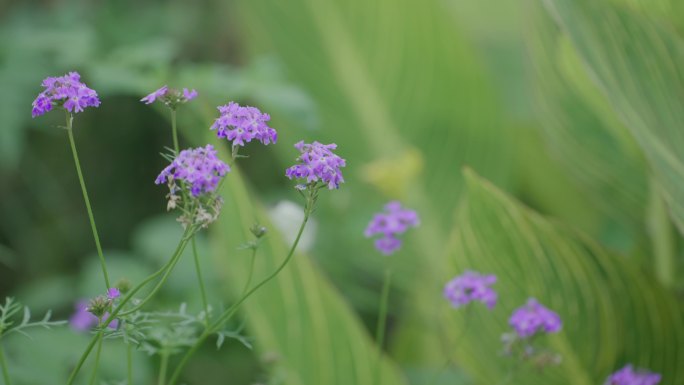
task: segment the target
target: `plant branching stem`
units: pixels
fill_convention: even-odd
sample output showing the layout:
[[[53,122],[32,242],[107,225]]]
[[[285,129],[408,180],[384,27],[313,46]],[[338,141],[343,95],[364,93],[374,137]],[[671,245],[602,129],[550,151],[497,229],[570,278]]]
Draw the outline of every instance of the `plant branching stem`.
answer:
[[[90,223],[90,224],[102,270],[106,286],[108,290],[111,286],[104,257],[97,229],[91,205],[83,176],[79,159],[74,138],[72,126],[73,122],[73,115],[67,112],[66,126],[75,165],[87,211]]]
[[[205,314],[204,320],[205,326],[209,326],[209,309],[205,286],[202,274],[199,260],[199,256],[196,245],[196,240],[194,236],[193,236],[191,241],[193,254],[198,281],[200,289],[203,306]]]
[[[97,377],[102,348],[103,340],[103,334],[99,333],[98,336],[97,348],[96,352],[94,365],[93,370],[90,381],[89,380],[89,385],[94,385]],[[106,327],[106,325],[99,325],[102,327]]]
[[[178,156],[179,152],[180,152],[179,147],[179,142],[177,128],[176,113],[176,109],[172,107],[171,112],[172,132],[175,155]]]
[[[255,292],[279,274],[290,261],[299,242],[310,215],[313,210],[313,203],[311,198],[307,203],[305,210],[304,217],[294,242],[289,251],[286,257],[276,270],[252,288],[242,295],[240,299],[225,311],[203,332],[195,343],[186,353],[176,367],[169,381],[168,385],[173,385],[177,382],[184,367],[192,356],[199,348],[206,339],[214,333],[237,312],[239,306],[251,296]]]

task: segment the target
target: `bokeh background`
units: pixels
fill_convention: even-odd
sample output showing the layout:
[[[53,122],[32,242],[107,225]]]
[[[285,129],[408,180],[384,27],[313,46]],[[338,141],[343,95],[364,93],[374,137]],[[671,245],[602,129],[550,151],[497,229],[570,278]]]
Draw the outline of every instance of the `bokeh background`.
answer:
[[[231,327],[245,336],[217,350],[213,341],[204,346],[185,371],[187,384],[373,384],[372,364],[377,354],[373,337],[384,270],[394,271],[383,380],[387,384],[494,384],[506,375],[511,362],[501,355],[500,340],[510,311],[534,295],[565,318],[565,330],[544,342],[564,357],[559,367],[523,370],[513,384],[600,384],[609,373],[629,362],[664,373],[663,384],[684,384],[684,351],[682,234],[684,214],[684,3],[677,0],[433,0],[421,1],[391,0],[3,1],[0,12],[0,295],[13,295],[38,313],[52,308],[57,319],[68,319],[76,301],[100,293],[99,267],[60,113],[30,119],[30,105],[43,78],[77,70],[102,99],[102,106],[77,115],[75,133],[96,218],[112,275],[136,282],[168,258],[181,232],[172,214],[165,213],[164,189],[152,182],[165,163],[160,154],[171,142],[168,112],[161,106],[144,106],[138,99],[163,85],[196,88],[201,96],[178,112],[183,145],[223,144],[207,130],[217,113],[215,107],[231,100],[254,105],[269,113],[280,137],[277,146],[250,145],[225,187],[226,205],[220,222],[201,237],[200,248],[215,308],[229,303],[244,282],[248,254],[237,247],[247,239],[246,228],[256,220],[270,227],[269,240],[258,260],[256,273],[265,276],[282,258],[296,228],[300,199],[283,173],[297,155],[291,145],[301,139],[337,143],[348,164],[342,189],[324,194],[299,255],[280,278],[252,299]],[[17,384],[61,383],[89,338],[65,327],[4,340]],[[362,234],[368,219],[392,198],[421,213],[422,227],[407,235],[404,250],[390,258],[380,256]],[[469,268],[498,274],[501,300],[494,312],[477,307],[466,312],[451,309],[440,294],[446,280]],[[200,306],[191,260],[185,257],[154,307],[175,310],[181,301],[197,312]],[[113,385],[124,378],[123,346],[114,340],[106,345],[102,374]],[[135,356],[135,384],[155,382],[158,357],[140,349]],[[169,330],[168,344],[178,340]]]

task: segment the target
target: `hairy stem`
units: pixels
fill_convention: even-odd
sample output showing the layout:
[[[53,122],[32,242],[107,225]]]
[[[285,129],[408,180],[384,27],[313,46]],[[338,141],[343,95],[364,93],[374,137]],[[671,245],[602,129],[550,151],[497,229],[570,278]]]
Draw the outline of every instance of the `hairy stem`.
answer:
[[[384,282],[381,294],[379,309],[379,316],[377,321],[375,341],[378,347],[378,355],[376,369],[376,379],[375,384],[381,384],[382,376],[382,359],[387,318],[387,313],[389,294],[391,283],[392,274],[389,268],[385,270]]]
[[[169,356],[168,352],[162,352],[161,357],[160,367],[158,381],[158,385],[164,385],[166,381],[166,374],[168,370],[168,364]]]
[[[75,165],[87,211],[91,228],[100,262],[106,286],[108,290],[111,286],[103,253],[90,202],[80,164],[72,129],[73,115],[67,112],[67,131]]]
[[[103,334],[99,333],[98,333],[98,340],[96,353],[95,357],[94,366],[91,378],[89,382],[89,385],[94,385],[97,377],[102,348],[103,340]],[[100,326],[104,328],[106,325],[101,324]]]
[[[200,289],[203,306],[205,314],[204,320],[205,326],[209,326],[209,309],[205,287],[200,265],[199,259],[199,255],[197,250],[195,237],[193,235],[191,242],[197,276]]]
[[[172,132],[175,155],[178,156],[179,152],[180,152],[179,147],[179,142],[177,130],[176,115],[176,109],[172,107],[171,112]]]
[[[5,385],[11,385],[11,381],[10,379],[8,366],[5,358],[4,351],[4,350],[0,344],[0,365],[2,369],[2,373],[4,382]]]
[[[177,382],[184,367],[191,357],[208,337],[220,329],[223,324],[229,320],[235,313],[241,304],[245,301],[255,292],[279,274],[290,261],[299,242],[310,215],[313,210],[313,202],[309,201],[306,207],[303,220],[294,242],[289,251],[286,257],[276,270],[248,291],[242,295],[240,299],[220,315],[202,334],[195,343],[186,353],[176,367],[169,381],[168,385],[173,385]]]

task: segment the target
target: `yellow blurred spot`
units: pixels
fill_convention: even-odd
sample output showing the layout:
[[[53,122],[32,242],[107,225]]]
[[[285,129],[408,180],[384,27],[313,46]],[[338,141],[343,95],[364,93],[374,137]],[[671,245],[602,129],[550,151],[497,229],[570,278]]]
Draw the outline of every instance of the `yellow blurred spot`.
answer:
[[[362,172],[363,180],[375,187],[382,193],[389,197],[402,197],[406,195],[409,186],[414,183],[422,171],[424,162],[421,152],[416,149],[412,148],[404,152],[399,157],[381,159],[370,163],[364,166]]]

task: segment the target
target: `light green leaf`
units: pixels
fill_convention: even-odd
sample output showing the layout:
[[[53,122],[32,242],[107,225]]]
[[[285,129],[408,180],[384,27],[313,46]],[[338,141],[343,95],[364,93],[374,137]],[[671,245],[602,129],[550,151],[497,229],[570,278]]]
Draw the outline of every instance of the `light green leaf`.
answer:
[[[472,321],[462,340],[454,348],[458,362],[482,383],[496,383],[504,378],[511,363],[509,358],[500,356],[500,335],[510,330],[506,321],[514,309],[522,305],[528,297],[534,297],[560,315],[565,322],[561,333],[539,338],[537,342],[561,354],[563,359],[559,366],[541,371],[521,370],[515,382],[529,384],[561,384],[586,385],[602,383],[608,374],[627,363],[650,369],[663,374],[663,384],[678,384],[684,379],[684,368],[681,363],[684,346],[684,325],[681,308],[671,294],[655,283],[652,277],[639,270],[634,262],[608,252],[579,232],[551,221],[526,208],[470,171],[466,171],[468,187],[467,202],[460,212],[450,248],[453,265],[445,274],[445,279],[469,269],[498,275],[498,282],[494,285],[500,296],[497,307],[490,311],[476,304],[470,309]],[[465,310],[451,309],[443,327],[458,331],[465,327]]]
[[[621,240],[604,240],[612,246],[627,251],[633,248],[643,230],[647,192],[646,169],[641,150],[599,91],[587,76],[577,55],[570,43],[540,5],[534,0],[528,9],[530,16],[526,36],[527,44],[534,70],[536,87],[535,99],[543,135],[554,157],[564,166],[564,170],[578,186],[587,199],[587,203],[610,220],[600,224],[599,234],[589,233],[603,240],[608,226],[618,227]]]
[[[642,148],[658,181],[662,186],[663,195],[680,230],[684,232],[684,153],[680,150],[684,144],[684,110],[682,106],[684,91],[684,71],[679,64],[684,60],[684,44],[669,26],[658,23],[644,14],[602,1],[574,0],[545,0],[544,4],[570,39],[591,79],[602,92],[622,121]]]

